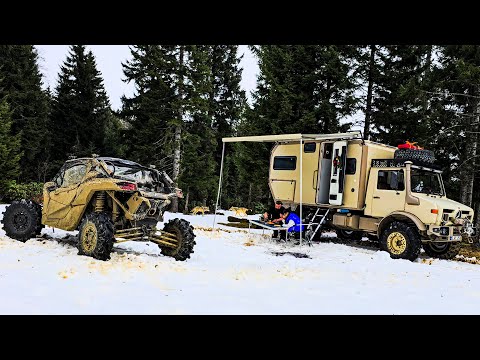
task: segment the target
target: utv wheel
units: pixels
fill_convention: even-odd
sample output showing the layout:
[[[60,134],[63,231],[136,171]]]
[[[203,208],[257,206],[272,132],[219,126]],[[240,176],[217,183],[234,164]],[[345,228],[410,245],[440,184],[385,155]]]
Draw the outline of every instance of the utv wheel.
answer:
[[[6,209],[2,220],[1,221],[4,225],[4,231],[8,237],[24,242],[31,238],[33,238],[40,234],[43,227],[44,227],[41,222],[41,206],[33,201],[27,200],[22,200],[18,201],[13,201]]]
[[[419,234],[415,226],[400,222],[394,221],[384,230],[380,238],[380,249],[387,251],[392,259],[406,259],[412,261],[418,258],[422,246]]]
[[[422,245],[425,252],[428,256],[436,258],[445,259],[449,260],[454,258],[459,253],[461,246],[461,242],[439,242],[437,243],[433,242],[429,242]]]
[[[337,236],[342,239],[357,240],[361,240],[363,237],[363,233],[362,231],[358,231],[341,229],[337,229]]]
[[[194,252],[193,248],[196,243],[194,239],[195,237],[193,232],[193,228],[188,221],[179,218],[171,220],[164,225],[163,231],[170,233],[176,236],[179,245],[175,248],[159,245],[162,254],[168,256],[175,258],[178,261],[183,261],[190,258],[190,254]]]
[[[105,213],[90,213],[84,217],[79,228],[78,239],[78,255],[83,255],[90,256],[97,259],[106,261],[110,259],[110,254],[113,248],[114,238],[114,225],[110,216]]]

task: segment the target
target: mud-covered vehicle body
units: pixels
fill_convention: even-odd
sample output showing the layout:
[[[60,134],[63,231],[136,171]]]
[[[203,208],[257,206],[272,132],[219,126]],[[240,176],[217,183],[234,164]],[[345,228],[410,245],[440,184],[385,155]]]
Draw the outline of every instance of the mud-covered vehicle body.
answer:
[[[2,222],[7,235],[12,238],[23,241],[40,234],[41,230],[45,225],[69,231],[78,230],[78,245],[79,253],[103,260],[108,260],[114,243],[126,241],[151,241],[158,244],[163,254],[182,261],[189,258],[195,244],[193,228],[185,219],[174,219],[167,222],[162,230],[156,228],[157,223],[163,220],[163,214],[174,197],[182,197],[181,189],[175,188],[173,182],[166,173],[128,160],[105,157],[93,157],[67,160],[52,181],[45,183],[43,190],[43,206],[29,200],[16,201],[6,208]]]

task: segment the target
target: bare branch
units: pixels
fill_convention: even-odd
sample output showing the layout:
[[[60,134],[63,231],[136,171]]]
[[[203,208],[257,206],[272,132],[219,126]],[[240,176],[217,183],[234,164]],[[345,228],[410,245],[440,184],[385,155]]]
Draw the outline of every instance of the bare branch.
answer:
[[[458,96],[462,96],[474,98],[480,99],[480,96],[476,96],[467,94],[456,93],[434,92],[423,90],[420,91],[427,93],[432,94],[442,95],[446,97],[454,95]]]

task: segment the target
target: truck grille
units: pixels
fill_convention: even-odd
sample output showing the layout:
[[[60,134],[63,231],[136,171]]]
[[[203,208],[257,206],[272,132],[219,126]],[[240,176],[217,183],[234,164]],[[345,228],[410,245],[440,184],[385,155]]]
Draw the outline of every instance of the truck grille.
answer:
[[[450,217],[453,217],[454,213],[455,215],[455,210],[451,209],[444,209],[442,215],[442,220],[445,221],[449,221]],[[473,215],[470,215],[470,211],[464,211],[462,210],[461,218],[466,218],[472,221]]]

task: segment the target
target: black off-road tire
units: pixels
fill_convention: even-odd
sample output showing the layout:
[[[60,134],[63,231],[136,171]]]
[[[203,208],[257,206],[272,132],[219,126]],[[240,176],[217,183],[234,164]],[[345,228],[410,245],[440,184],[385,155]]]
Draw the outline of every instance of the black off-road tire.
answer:
[[[365,234],[361,231],[349,230],[341,229],[336,229],[337,235],[337,237],[341,239],[356,240],[361,240]]]
[[[110,215],[102,212],[103,213],[89,213],[83,218],[79,228],[77,248],[78,248],[78,255],[84,255],[92,257],[96,259],[105,261],[110,259],[110,254],[113,248],[114,240],[114,224]]]
[[[449,260],[455,258],[459,252],[461,248],[461,242],[443,242],[437,243],[430,242],[422,244],[422,245],[425,252],[428,256],[436,258]]]
[[[176,219],[171,220],[164,225],[163,231],[176,235],[178,242],[178,246],[175,248],[159,245],[161,250],[161,254],[175,258],[178,261],[183,261],[190,258],[190,254],[194,253],[193,248],[196,243],[194,239],[195,237],[193,230],[193,226],[191,226],[189,222],[183,219]]]
[[[434,152],[430,150],[418,149],[419,150],[411,149],[396,149],[394,155],[394,159],[410,160],[419,162],[427,164],[434,164],[435,160]]]
[[[29,200],[21,200],[17,201],[14,201],[8,206],[3,214],[4,215],[2,221],[4,230],[7,236],[18,241],[25,242],[30,238],[34,238],[41,233],[41,231],[44,226],[41,222],[42,214],[41,206],[33,201]]]
[[[397,221],[393,221],[384,229],[380,238],[380,249],[389,252],[391,259],[406,259],[412,261],[416,260],[418,258],[422,245],[420,237],[417,228],[413,225]]]

